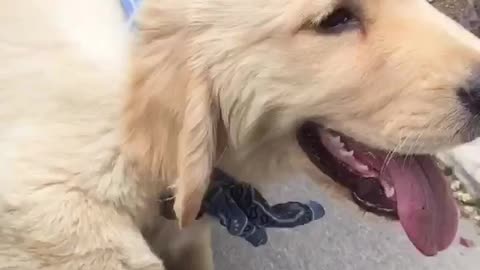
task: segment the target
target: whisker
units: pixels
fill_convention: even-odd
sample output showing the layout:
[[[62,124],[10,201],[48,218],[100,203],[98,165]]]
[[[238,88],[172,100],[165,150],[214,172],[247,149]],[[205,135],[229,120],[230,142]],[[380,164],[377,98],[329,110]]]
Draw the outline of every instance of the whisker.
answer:
[[[402,163],[402,168],[405,168],[405,166],[407,162],[409,157],[412,155],[413,149],[415,149],[417,145],[418,145],[421,138],[425,133],[425,129],[418,133],[416,137],[416,138],[412,144],[410,146],[408,150],[407,150]]]
[[[159,199],[158,198],[158,202],[165,202],[174,200],[176,196],[174,195],[172,196],[167,197]]]
[[[429,130],[434,126],[438,126],[439,131],[441,129],[442,125],[446,127],[444,128],[449,128],[449,126],[445,126],[445,123],[450,123],[454,126],[450,128],[456,129],[456,126],[460,123],[457,121],[453,121],[454,119],[458,119],[458,116],[457,118],[459,112],[456,110],[453,112],[445,115],[436,121],[434,122],[429,122],[427,126],[418,134],[416,139],[414,143],[410,146],[404,158],[403,165],[401,166],[405,167],[409,157],[412,157],[413,150],[422,144],[419,143],[427,130]]]
[[[380,175],[383,175],[385,169],[388,165],[392,159],[394,155],[405,143],[408,138],[408,136],[407,136],[403,138],[403,140],[398,143],[393,149],[394,150],[389,151],[384,161],[380,170]]]

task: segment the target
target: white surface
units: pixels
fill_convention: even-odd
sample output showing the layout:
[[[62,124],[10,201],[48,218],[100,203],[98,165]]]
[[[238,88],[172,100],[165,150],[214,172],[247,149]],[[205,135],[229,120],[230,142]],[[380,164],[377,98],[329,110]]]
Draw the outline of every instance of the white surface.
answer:
[[[442,153],[439,158],[449,165],[453,167],[456,175],[466,186],[469,192],[476,197],[480,198],[480,139],[464,145],[458,147],[453,150],[446,153]]]

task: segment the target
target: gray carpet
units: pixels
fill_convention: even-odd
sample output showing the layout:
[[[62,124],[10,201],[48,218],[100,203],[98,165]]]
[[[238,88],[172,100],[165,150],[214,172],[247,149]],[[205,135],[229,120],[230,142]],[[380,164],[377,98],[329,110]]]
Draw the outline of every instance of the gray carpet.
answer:
[[[352,207],[333,207],[319,189],[305,180],[298,180],[295,185],[280,187],[273,187],[270,193],[276,194],[277,201],[286,201],[290,199],[304,200],[313,199],[320,201],[326,208],[327,214],[323,220],[292,230],[279,230],[269,232],[270,240],[267,246],[254,248],[244,241],[231,237],[219,225],[214,232],[216,270],[222,270],[354,270],[390,270],[480,270],[480,248],[466,248],[460,245],[458,239],[449,250],[433,258],[426,258],[419,254],[410,243],[404,234],[399,224],[386,221],[368,214],[363,215]],[[470,222],[462,221],[459,235],[474,240],[480,245],[479,229]]]

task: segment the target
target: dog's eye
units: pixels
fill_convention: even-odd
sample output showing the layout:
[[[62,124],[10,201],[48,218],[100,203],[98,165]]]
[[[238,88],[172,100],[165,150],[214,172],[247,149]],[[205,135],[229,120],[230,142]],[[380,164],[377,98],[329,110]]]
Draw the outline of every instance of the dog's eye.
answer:
[[[321,21],[319,23],[317,26],[317,30],[320,31],[329,31],[336,30],[348,24],[354,20],[355,18],[354,14],[352,12],[345,8],[338,8],[325,18]]]

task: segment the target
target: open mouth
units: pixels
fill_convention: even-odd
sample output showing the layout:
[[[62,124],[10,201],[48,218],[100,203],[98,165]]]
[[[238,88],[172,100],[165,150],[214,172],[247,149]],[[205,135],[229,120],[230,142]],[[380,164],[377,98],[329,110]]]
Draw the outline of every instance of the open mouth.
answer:
[[[426,256],[433,256],[450,246],[456,235],[458,224],[459,216],[457,207],[446,180],[432,157],[427,155],[413,155],[405,156],[371,148],[337,132],[325,129],[315,123],[307,122],[299,130],[297,136],[298,142],[313,164],[332,179],[350,190],[354,201],[364,210],[395,219],[399,219],[406,234],[415,247]]]

